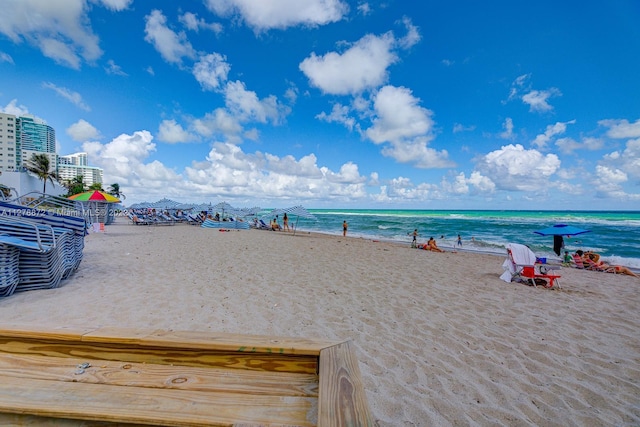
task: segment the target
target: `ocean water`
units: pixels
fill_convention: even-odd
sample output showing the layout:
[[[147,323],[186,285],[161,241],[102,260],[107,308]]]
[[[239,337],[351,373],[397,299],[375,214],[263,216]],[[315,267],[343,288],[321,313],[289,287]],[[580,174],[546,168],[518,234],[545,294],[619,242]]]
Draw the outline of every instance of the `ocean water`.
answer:
[[[505,254],[505,245],[512,242],[528,245],[538,256],[554,260],[560,259],[553,251],[553,237],[537,235],[534,231],[560,223],[586,229],[590,232],[564,239],[566,249],[571,253],[578,249],[594,251],[600,253],[606,262],[640,269],[640,211],[492,211],[484,210],[470,211],[426,210],[359,210],[337,209],[308,209],[316,216],[316,220],[292,217],[290,223],[298,222],[298,229],[328,234],[341,235],[344,219],[349,224],[348,236],[368,239],[399,242],[410,245],[412,238],[410,234],[417,228],[419,235],[418,242],[422,243],[434,236],[439,246],[447,249],[456,248],[457,234],[461,235],[463,243],[462,250],[500,254]]]

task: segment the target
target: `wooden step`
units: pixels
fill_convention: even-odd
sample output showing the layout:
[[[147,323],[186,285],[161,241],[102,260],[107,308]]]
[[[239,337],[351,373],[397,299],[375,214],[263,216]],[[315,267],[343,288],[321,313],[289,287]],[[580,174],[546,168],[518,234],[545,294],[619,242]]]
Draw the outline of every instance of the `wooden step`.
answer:
[[[29,326],[0,326],[0,421],[22,419],[26,426],[35,417],[44,420],[57,419],[56,425],[77,425],[77,420],[111,424],[186,426],[250,426],[273,425],[300,426],[373,426],[360,377],[357,361],[351,343],[265,336],[249,336],[187,331],[172,331],[107,328],[44,328]]]

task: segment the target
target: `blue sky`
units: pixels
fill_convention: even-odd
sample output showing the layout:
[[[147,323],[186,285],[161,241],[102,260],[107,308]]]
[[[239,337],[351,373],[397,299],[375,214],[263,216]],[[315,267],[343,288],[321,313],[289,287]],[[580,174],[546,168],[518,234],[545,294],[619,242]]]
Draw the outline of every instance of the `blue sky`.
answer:
[[[90,164],[104,169],[105,186],[118,182],[128,204],[167,198],[185,202],[227,202],[239,206],[283,207],[299,204],[314,208],[517,209],[640,209],[640,18],[640,2],[634,0],[598,1],[479,1],[201,0],[177,2],[170,0],[5,0],[0,18],[0,109],[6,113],[36,115],[56,129],[59,154],[88,151]]]

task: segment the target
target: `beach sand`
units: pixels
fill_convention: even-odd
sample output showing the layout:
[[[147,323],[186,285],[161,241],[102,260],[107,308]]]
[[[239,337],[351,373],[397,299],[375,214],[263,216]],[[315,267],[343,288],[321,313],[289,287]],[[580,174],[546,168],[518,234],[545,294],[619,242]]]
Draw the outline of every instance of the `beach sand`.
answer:
[[[479,425],[605,426],[640,425],[640,278],[562,268],[561,292],[500,281],[503,257],[469,253],[433,253],[396,244],[349,237],[250,230],[223,232],[183,224],[174,226],[133,226],[120,219],[103,232],[86,236],[84,258],[78,271],[58,289],[24,292],[0,300],[1,323],[58,326],[110,326],[257,334],[353,341],[373,417],[380,426]]]

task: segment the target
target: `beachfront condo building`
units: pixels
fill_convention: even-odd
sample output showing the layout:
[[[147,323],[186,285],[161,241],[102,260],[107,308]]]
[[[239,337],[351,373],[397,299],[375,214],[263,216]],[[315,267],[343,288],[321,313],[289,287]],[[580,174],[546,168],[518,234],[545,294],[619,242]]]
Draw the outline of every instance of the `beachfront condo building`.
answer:
[[[96,183],[102,183],[103,170],[99,168],[88,166],[87,153],[77,153],[66,156],[59,156],[56,152],[56,136],[54,128],[50,126],[43,120],[32,115],[17,116],[5,113],[0,113],[0,184],[14,188],[20,194],[41,188],[36,178],[26,172],[25,163],[34,154],[46,154],[49,158],[50,163],[60,177],[61,183],[82,176],[84,185],[90,186]],[[65,192],[63,185],[52,185],[51,190],[61,194]]]
[[[18,161],[19,157],[16,148],[16,130],[17,120],[16,116],[4,113],[0,113],[0,171],[16,171],[20,164]]]
[[[56,161],[55,130],[43,120],[31,115],[17,117],[16,134],[16,149],[20,155],[18,161],[22,163],[29,159],[34,154],[40,154],[44,153],[49,156],[51,165],[56,165]]]
[[[44,153],[48,155],[52,166],[57,164],[57,156],[55,146],[55,130],[43,120],[30,115],[18,116],[4,113],[0,113],[0,171],[21,171],[25,161],[30,158],[32,154],[39,154]]]
[[[88,166],[87,153],[82,152],[58,157],[58,174],[62,182],[68,181],[80,176],[83,178],[83,184],[86,186],[90,186],[96,183],[102,184],[103,180],[103,171],[101,168]]]

